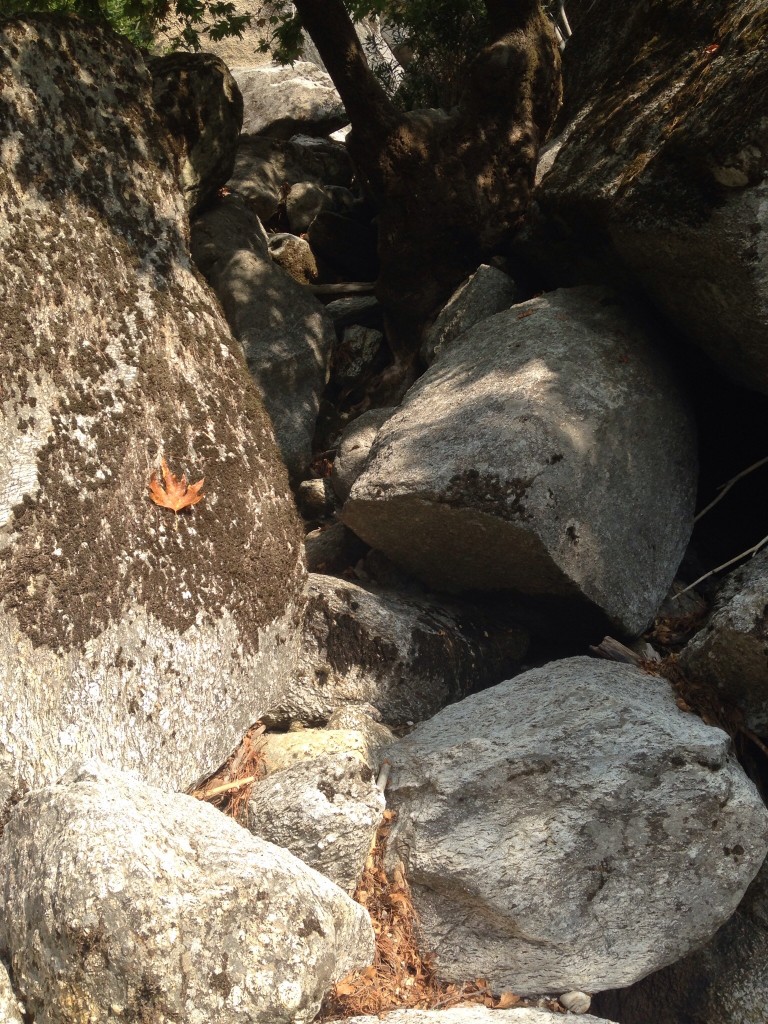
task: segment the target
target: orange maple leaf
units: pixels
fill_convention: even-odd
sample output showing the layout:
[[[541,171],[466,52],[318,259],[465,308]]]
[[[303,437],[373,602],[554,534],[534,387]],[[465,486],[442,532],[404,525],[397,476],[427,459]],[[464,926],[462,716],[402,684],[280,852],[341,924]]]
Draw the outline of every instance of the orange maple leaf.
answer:
[[[204,496],[199,492],[204,483],[204,478],[193,484],[188,484],[186,475],[182,474],[181,479],[177,478],[170,469],[163,456],[161,464],[163,482],[161,485],[156,471],[152,474],[148,487],[151,499],[155,504],[172,509],[176,513],[186,507],[191,506],[201,501]]]

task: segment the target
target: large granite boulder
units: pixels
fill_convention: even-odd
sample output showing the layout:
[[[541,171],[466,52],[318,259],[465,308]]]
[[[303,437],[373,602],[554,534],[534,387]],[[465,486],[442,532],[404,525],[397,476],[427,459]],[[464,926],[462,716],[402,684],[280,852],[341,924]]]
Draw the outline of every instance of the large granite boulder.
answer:
[[[667,316],[742,385],[768,393],[768,279],[765,244],[768,221],[768,128],[764,99],[768,91],[768,9],[762,0],[661,0],[627,5],[608,0],[574,4],[574,33],[564,53],[564,109],[560,122],[566,126],[556,160],[536,193],[548,220],[570,226],[579,248],[602,252],[602,262],[617,263],[617,258]]]
[[[597,1000],[599,1010],[622,1024],[682,1024],[764,1024],[768,1004],[768,862],[765,862],[733,916],[703,948],[624,990],[602,993]]]
[[[364,540],[438,589],[504,589],[566,601],[572,609],[600,610],[621,632],[636,634],[648,625],[671,583],[690,536],[696,487],[695,430],[672,376],[644,328],[603,289],[579,288],[549,293],[484,320],[459,336],[408,393],[398,411],[381,427],[365,469],[355,483],[342,514],[344,522]]]
[[[345,125],[348,119],[339,95],[326,71],[309,61],[297,61],[286,66],[272,64],[236,69],[234,75],[243,97],[244,105],[243,133],[247,135],[267,135],[271,137],[287,139],[298,133],[309,135],[324,136]]]
[[[515,670],[528,648],[526,631],[503,619],[427,594],[400,594],[372,584],[361,585],[348,580],[311,573],[309,577],[307,610],[303,628],[304,648],[297,682],[268,713],[276,720],[326,721],[336,709],[350,705],[371,704],[386,722],[394,725],[423,720],[473,689],[499,682]]]
[[[702,630],[687,644],[680,657],[682,667],[697,681],[705,683],[743,711],[748,726],[759,734],[768,735],[768,549],[764,549],[731,574],[718,592],[710,618]]]
[[[373,932],[367,912],[339,888],[286,851],[256,837],[211,806],[187,796],[162,792],[94,762],[72,772],[58,784],[35,791],[14,808],[0,843],[0,953],[9,959],[14,985],[37,1024],[66,1024],[113,1019],[144,1021],[215,1021],[219,1024],[310,1024],[326,991],[348,971],[368,965],[373,957]]]
[[[232,175],[243,118],[243,100],[236,83],[224,62],[213,54],[177,52],[152,59],[148,62],[153,82],[153,100],[156,111],[167,128],[176,160],[176,174],[189,211],[192,215],[211,200]]]
[[[165,132],[152,111],[151,80],[137,49],[104,28],[52,16],[1,23],[0,71],[5,142],[0,152],[0,287],[3,309],[0,428],[0,739],[14,779],[35,786],[55,779],[72,763],[94,756],[164,786],[184,788],[219,766],[252,723],[295,673],[296,620],[302,608],[304,576],[299,528],[270,421],[216,301],[189,261],[186,214]],[[205,477],[202,502],[179,514],[150,502],[147,487],[162,458],[193,482]]]
[[[390,860],[402,859],[428,949],[434,950],[441,974],[455,981],[483,976],[495,991],[510,990],[521,995],[574,990],[590,993],[628,985],[698,948],[731,916],[768,851],[768,812],[735,758],[728,735],[679,710],[668,682],[633,667],[583,657],[549,663],[447,708],[389,749],[393,770],[387,801],[399,814],[387,847]]]

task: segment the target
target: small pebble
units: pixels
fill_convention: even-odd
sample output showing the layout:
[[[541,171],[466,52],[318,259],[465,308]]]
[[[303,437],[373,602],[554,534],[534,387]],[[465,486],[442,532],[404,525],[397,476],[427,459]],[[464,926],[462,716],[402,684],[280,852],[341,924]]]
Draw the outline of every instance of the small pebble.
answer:
[[[591,1003],[591,998],[588,994],[578,991],[571,991],[559,996],[559,1002],[564,1008],[575,1014],[584,1014],[589,1010]]]

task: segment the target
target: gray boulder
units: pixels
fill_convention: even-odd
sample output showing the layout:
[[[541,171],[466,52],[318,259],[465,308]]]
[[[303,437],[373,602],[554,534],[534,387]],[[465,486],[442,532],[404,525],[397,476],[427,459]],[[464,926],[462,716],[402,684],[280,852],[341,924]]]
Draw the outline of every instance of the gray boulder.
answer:
[[[325,721],[336,709],[348,705],[371,704],[386,723],[395,725],[424,719],[475,687],[492,684],[508,675],[525,654],[528,638],[523,630],[429,595],[407,596],[333,577],[311,574],[309,579],[307,612],[303,632],[304,649],[298,683],[269,712],[277,720]]]
[[[442,348],[475,324],[497,313],[507,309],[520,300],[520,291],[512,278],[495,268],[483,263],[473,275],[456,290],[425,334],[420,353],[423,362],[428,366],[432,364]]]
[[[439,590],[504,589],[564,600],[573,612],[600,610],[619,630],[632,635],[647,627],[674,577],[692,529],[696,457],[694,428],[671,374],[644,329],[628,316],[605,289],[579,288],[549,293],[479,323],[459,337],[408,393],[399,409],[381,428],[364,471],[355,483],[342,514],[344,522],[364,540]]]
[[[10,757],[13,782],[40,786],[90,756],[165,786],[185,788],[220,765],[296,670],[295,618],[301,613],[304,577],[299,526],[271,424],[215,299],[192,266],[187,248],[187,213],[173,174],[173,155],[152,107],[151,82],[137,50],[110,31],[72,19],[5,20],[0,28],[0,72],[8,142],[0,153],[0,278],[3,290],[3,401],[0,410],[0,749]],[[147,484],[165,456],[174,473],[205,482],[202,502],[178,514],[150,502]],[[63,123],[78,125],[77,140],[60,129]]]
[[[233,333],[242,346],[250,372],[258,384],[286,465],[293,476],[301,477],[308,465],[321,395],[327,380],[329,359],[335,335],[333,326],[317,299],[267,256],[256,250],[239,249],[223,257],[209,268],[208,278],[218,297]]]
[[[367,550],[366,545],[350,530],[337,520],[328,525],[314,530],[305,535],[304,542],[305,559],[308,571],[320,573],[331,573],[344,570],[359,561]]]
[[[309,761],[304,761],[271,775],[253,788],[247,806],[244,824],[254,834],[289,851],[352,895],[360,878],[385,806],[384,795],[377,787],[375,776],[363,759],[351,753],[321,756]]]
[[[733,913],[768,851],[768,811],[736,760],[727,734],[678,709],[669,683],[631,666],[579,658],[549,663],[447,708],[389,749],[393,770],[387,801],[399,814],[387,847],[391,861],[403,860],[428,949],[434,950],[441,974],[455,981],[483,976],[495,991],[510,990],[523,995],[572,990],[593,993],[630,984],[691,952],[710,938]]]
[[[764,1024],[768,1002],[768,862],[766,862],[751,885],[735,914],[703,948],[624,990],[602,993],[597,1000],[600,1010],[624,1024],[679,1024],[683,1021],[687,1024]]]
[[[274,262],[290,275],[297,282],[304,285],[316,282],[318,278],[318,266],[309,244],[306,240],[288,232],[280,232],[273,235],[269,240],[269,251]]]
[[[368,914],[336,886],[285,851],[254,836],[210,806],[185,795],[161,792],[94,762],[71,774],[59,784],[36,791],[15,807],[0,842],[0,951],[10,958],[14,984],[37,1024],[121,1019],[307,1024],[314,1019],[326,990],[349,971],[369,964],[373,954],[373,934]]]
[[[228,187],[242,196],[257,215],[266,223],[277,214],[281,203],[293,184],[305,182],[349,188],[352,182],[352,168],[345,146],[329,140],[297,136],[288,141],[260,136],[241,136],[234,168]]]
[[[178,52],[151,59],[148,63],[153,83],[152,88],[154,107],[168,131],[176,162],[176,173],[188,209],[192,215],[214,197],[216,192],[232,175],[243,118],[243,100],[236,83],[224,62],[213,54]]]
[[[261,222],[240,196],[231,193],[221,197],[212,207],[191,221],[190,242],[192,258],[205,277],[218,260],[227,258],[234,252],[241,249],[252,250],[267,256],[269,239]]]
[[[291,231],[298,235],[306,231],[316,216],[322,209],[329,208],[333,205],[333,196],[325,186],[310,182],[300,182],[291,186],[286,197],[286,213]]]
[[[333,465],[331,481],[338,498],[343,502],[348,498],[354,483],[361,474],[369,456],[378,431],[395,410],[394,407],[385,407],[366,411],[349,423],[341,435]]]
[[[300,728],[282,733],[268,733],[261,747],[264,757],[264,769],[269,776],[292,768],[300,763],[310,762],[328,756],[338,758],[345,755],[351,755],[366,764],[372,774],[377,774],[380,768],[383,750],[391,745],[393,737],[390,731],[384,728],[372,729],[367,725],[363,728],[359,728],[360,723],[355,723],[352,728]],[[268,721],[271,716],[264,716]]]
[[[25,1018],[23,1014],[23,1007],[15,995],[5,966],[0,962],[0,1024],[23,1024]]]
[[[535,1008],[516,1008],[505,1010],[491,1009],[481,1006],[466,1005],[446,1010],[416,1010],[412,1009],[398,1010],[375,1017],[369,1016],[347,1018],[347,1024],[562,1024],[563,1018],[561,1014]],[[613,1024],[609,1020],[589,1015],[581,1015],[578,1020],[584,1024]]]
[[[680,655],[681,665],[692,677],[719,692],[727,701],[737,705],[744,713],[747,725],[758,734],[768,735],[768,549],[764,549],[732,573],[718,592],[711,615],[706,625],[688,644]]]
[[[538,190],[538,201],[552,223],[565,223],[576,236],[579,248],[605,251],[613,269],[620,262],[666,316],[742,385],[768,393],[768,283],[762,239],[766,230],[768,129],[763,99],[768,91],[768,52],[762,43],[768,30],[768,10],[763,0],[699,0],[693,11],[687,0],[669,0],[662,18],[655,4],[622,5],[610,0],[595,0],[574,13],[574,33],[564,54],[565,130],[557,158]]]
[[[249,135],[265,135],[286,139],[297,133],[324,136],[345,125],[348,119],[340,98],[329,75],[314,63],[307,61],[298,61],[286,66],[272,64],[236,69],[234,75],[243,97],[244,108],[243,133]]]

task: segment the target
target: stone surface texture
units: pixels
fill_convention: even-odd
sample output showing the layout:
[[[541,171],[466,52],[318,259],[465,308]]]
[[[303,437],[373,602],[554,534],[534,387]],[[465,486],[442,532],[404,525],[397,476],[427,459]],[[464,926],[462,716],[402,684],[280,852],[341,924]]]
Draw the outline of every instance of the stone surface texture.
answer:
[[[235,338],[240,342],[250,371],[263,396],[285,464],[293,476],[301,476],[310,460],[312,442],[322,392],[327,380],[329,362],[335,331],[320,302],[259,248],[239,247],[221,255],[207,270],[207,277],[218,297]],[[212,211],[209,222],[217,213]]]
[[[270,711],[271,716],[306,721],[325,721],[337,708],[368,703],[377,709],[385,723],[398,724],[423,720],[476,687],[493,684],[509,675],[524,656],[527,646],[527,634],[518,627],[432,595],[402,595],[371,584],[364,585],[329,576],[310,573],[299,682]]]
[[[266,223],[277,214],[284,194],[296,183],[309,182],[348,188],[353,180],[351,164],[344,145],[328,140],[298,136],[286,141],[262,136],[241,136],[233,173],[228,184],[229,188],[243,197],[256,214]]]
[[[728,701],[737,705],[744,713],[747,725],[760,735],[768,735],[768,549],[764,549],[732,573],[717,594],[711,616],[705,626],[687,645],[680,656],[681,665],[693,678],[714,688]]]
[[[0,74],[5,141],[0,151],[0,293],[5,328],[0,363],[3,392],[0,416],[0,745],[12,759],[14,780],[39,785],[55,779],[72,764],[94,756],[164,786],[184,788],[219,766],[294,673],[296,621],[301,612],[304,578],[299,527],[271,424],[213,295],[192,267],[187,246],[187,218],[164,128],[153,114],[150,77],[136,48],[107,30],[75,20],[43,16],[1,24]],[[193,481],[205,477],[204,501],[178,515],[149,501],[147,486],[162,457]],[[63,134],[62,120],[78,129]]]
[[[337,520],[326,527],[314,529],[304,537],[305,559],[309,572],[330,573],[344,570],[358,562],[367,550],[367,546],[350,530]]]
[[[257,215],[248,207],[242,198],[233,193],[218,199],[215,204],[191,221],[190,246],[194,262],[203,275],[207,276],[213,266],[221,259],[226,259],[238,250],[254,251],[266,257],[268,253],[269,237]]]
[[[384,794],[377,788],[374,774],[362,757],[349,753],[322,756],[298,763],[270,776],[253,788],[248,802],[244,824],[254,834],[289,851],[352,895],[361,875],[385,806]]]
[[[271,137],[287,139],[298,133],[323,136],[345,125],[348,119],[340,98],[327,72],[310,61],[297,61],[291,65],[282,66],[273,64],[235,70],[234,75],[243,97],[244,110],[243,133],[247,135],[267,135]]]
[[[751,885],[735,914],[703,948],[625,990],[603,993],[598,997],[599,1011],[625,1024],[682,1024],[765,1024],[768,1001],[768,862],[766,862]]]
[[[213,198],[216,192],[232,175],[243,118],[243,100],[236,83],[224,62],[213,54],[177,52],[149,60],[148,64],[152,77],[152,91],[155,110],[168,130],[176,162],[176,174],[188,209],[192,215]]]
[[[624,6],[609,0],[594,0],[574,16],[574,33],[564,53],[565,108],[560,120],[565,129],[557,158],[538,190],[538,201],[549,217],[571,226],[582,248],[596,238],[612,264],[618,257],[663,313],[743,385],[768,393],[768,351],[764,342],[768,325],[768,126],[763,99],[768,91],[768,52],[763,44],[768,30],[768,9],[762,0],[703,0],[692,7],[686,0]]]
[[[354,483],[361,473],[367,460],[379,429],[395,410],[394,406],[368,410],[360,415],[345,428],[340,438],[333,466],[331,479],[335,491],[342,502],[348,498]]]
[[[409,1009],[393,1011],[376,1017],[368,1016],[348,1018],[346,1024],[562,1024],[565,1018],[560,1014],[536,1008],[518,1008],[505,1010],[489,1009],[484,1007],[467,1005],[445,1010],[417,1010]],[[605,1018],[599,1018],[589,1014],[579,1016],[578,1020],[584,1024],[614,1024]]]
[[[388,844],[390,862],[403,861],[427,947],[435,952],[440,972],[452,979],[484,977],[493,989],[528,994],[599,991],[628,985],[700,947],[733,913],[768,851],[768,811],[736,760],[727,734],[678,709],[669,683],[631,666],[575,657],[537,668],[449,707],[388,750],[393,767],[387,802],[399,814]]]
[[[507,309],[520,300],[520,291],[515,283],[508,275],[493,267],[483,263],[473,275],[456,290],[425,334],[421,349],[421,358],[426,365],[431,365],[445,346],[475,324],[497,313]]]
[[[37,1024],[63,1024],[119,1018],[160,1022],[180,1021],[255,1022],[259,1024],[307,1024],[314,1019],[324,993],[348,971],[368,965],[373,955],[373,933],[367,912],[333,884],[285,851],[253,836],[211,806],[184,795],[162,792],[94,762],[70,773],[59,784],[36,791],[15,807],[0,842],[0,950],[9,957],[15,986]]]
[[[13,990],[8,973],[4,964],[0,963],[0,1024],[24,1024],[23,1007],[17,998]]]
[[[273,260],[295,280],[301,284],[309,284],[318,280],[318,269],[316,261],[308,242],[294,234],[281,232],[272,236],[269,241],[269,251]]]
[[[504,589],[565,600],[601,612],[623,633],[637,634],[648,625],[672,581],[691,533],[696,484],[695,430],[672,376],[646,332],[602,289],[585,287],[551,292],[479,323],[459,337],[409,391],[399,409],[380,429],[369,459],[342,512],[343,521],[367,542],[437,589]]]
[[[374,775],[378,773],[384,749],[391,744],[391,735],[378,735],[367,729],[303,728],[283,733],[273,733],[266,736],[262,747],[265,759],[265,767],[268,775],[285,770],[299,763],[308,762],[327,755],[337,756],[350,754],[364,761]]]

